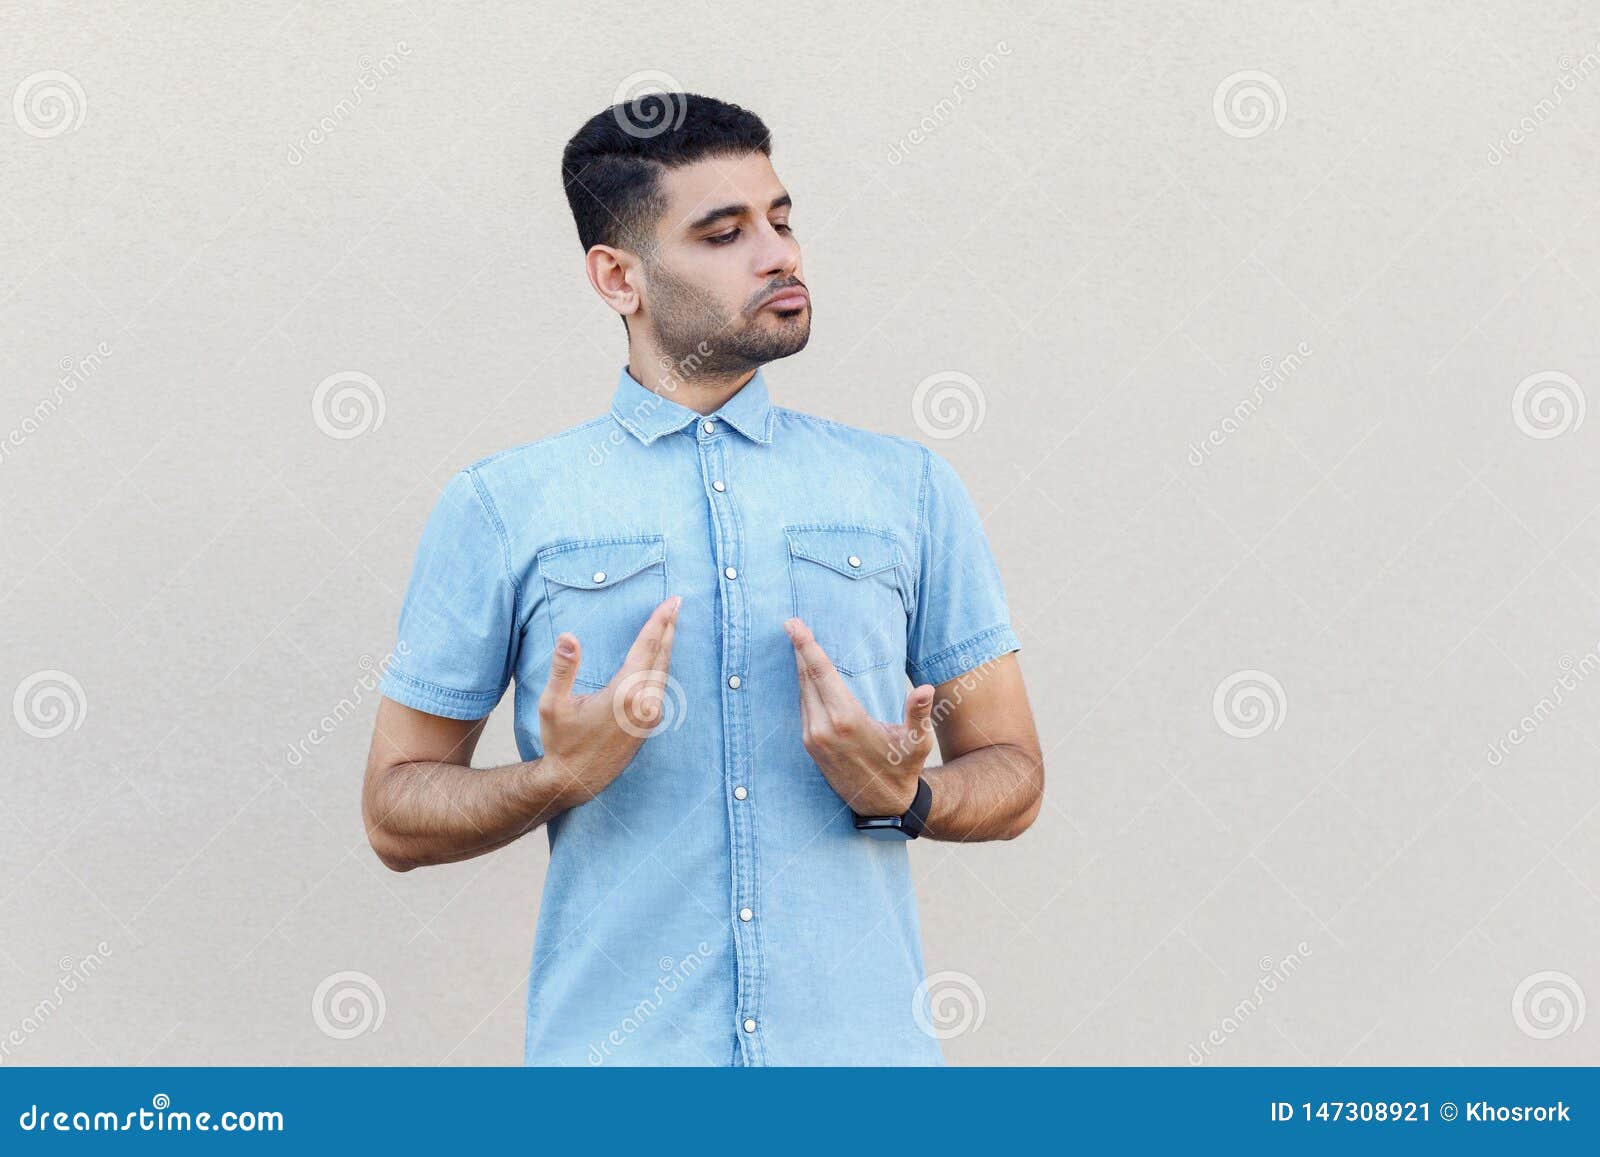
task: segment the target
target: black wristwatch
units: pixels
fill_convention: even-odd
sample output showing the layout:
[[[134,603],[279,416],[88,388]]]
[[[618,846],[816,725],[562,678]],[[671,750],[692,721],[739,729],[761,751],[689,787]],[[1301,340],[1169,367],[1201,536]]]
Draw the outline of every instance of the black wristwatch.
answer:
[[[869,816],[855,815],[854,825],[857,830],[876,838],[895,839],[915,839],[924,832],[932,801],[931,787],[925,779],[919,776],[917,789],[913,801],[904,814],[892,816]]]

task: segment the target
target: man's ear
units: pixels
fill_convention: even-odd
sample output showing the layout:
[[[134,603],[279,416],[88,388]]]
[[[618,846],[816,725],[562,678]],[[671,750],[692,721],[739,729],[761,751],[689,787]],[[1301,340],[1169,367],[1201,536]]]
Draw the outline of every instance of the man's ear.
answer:
[[[588,250],[586,256],[586,271],[591,284],[602,300],[619,315],[625,318],[637,312],[641,301],[637,283],[640,277],[640,263],[636,255],[626,250],[598,244]]]

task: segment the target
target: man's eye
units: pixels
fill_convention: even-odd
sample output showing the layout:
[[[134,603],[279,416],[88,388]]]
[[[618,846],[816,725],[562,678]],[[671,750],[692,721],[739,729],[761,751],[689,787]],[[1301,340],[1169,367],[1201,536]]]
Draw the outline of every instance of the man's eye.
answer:
[[[775,223],[774,228],[781,233],[787,234],[792,232],[790,225],[785,222],[781,223]]]
[[[706,240],[711,243],[717,245],[725,245],[730,243],[738,237],[740,230],[736,228],[722,234],[707,237]]]

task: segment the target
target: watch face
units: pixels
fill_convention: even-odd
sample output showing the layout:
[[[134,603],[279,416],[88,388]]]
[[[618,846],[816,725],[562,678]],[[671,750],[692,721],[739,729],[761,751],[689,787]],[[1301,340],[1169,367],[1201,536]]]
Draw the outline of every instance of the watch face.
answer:
[[[859,831],[863,834],[873,838],[906,842],[912,838],[910,834],[899,822],[899,817],[890,817],[891,822],[881,825],[876,824],[869,826],[857,825]]]
[[[910,838],[909,833],[905,830],[902,816],[874,817],[856,816],[854,823],[856,829],[864,834],[878,838],[906,840]]]

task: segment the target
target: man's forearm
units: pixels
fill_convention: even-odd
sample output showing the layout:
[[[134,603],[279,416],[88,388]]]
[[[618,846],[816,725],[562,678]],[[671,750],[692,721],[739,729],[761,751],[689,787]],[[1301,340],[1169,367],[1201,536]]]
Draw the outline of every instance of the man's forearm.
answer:
[[[1011,839],[1022,833],[1035,819],[1042,804],[1043,763],[1036,755],[1011,744],[997,744],[975,750],[947,763],[922,772],[932,791],[932,807],[924,833],[925,838],[949,841],[977,841]]]
[[[375,776],[363,804],[371,844],[386,865],[398,871],[475,857],[510,843],[576,803],[568,797],[574,782],[549,761],[541,759],[490,769],[476,769],[451,763],[406,763],[394,765]]]

